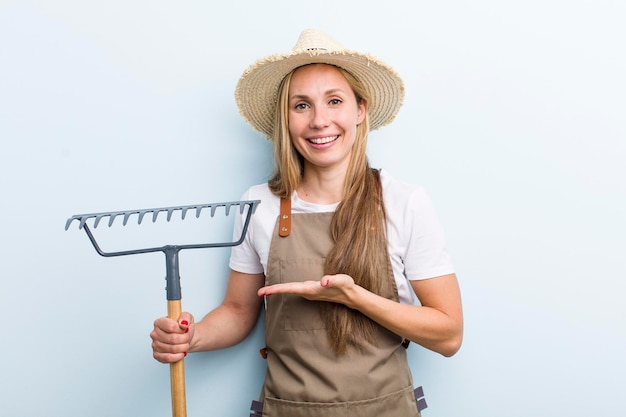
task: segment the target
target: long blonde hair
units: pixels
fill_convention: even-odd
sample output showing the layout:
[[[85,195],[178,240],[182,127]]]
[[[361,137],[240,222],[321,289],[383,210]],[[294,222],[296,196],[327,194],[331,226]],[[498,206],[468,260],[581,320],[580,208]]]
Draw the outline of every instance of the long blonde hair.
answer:
[[[386,214],[382,198],[382,190],[378,171],[371,168],[366,153],[369,128],[368,114],[358,126],[344,185],[343,199],[334,213],[331,224],[331,235],[335,244],[327,256],[324,269],[325,274],[346,274],[351,276],[357,284],[372,292],[379,294],[384,280],[388,279],[388,252],[385,225]],[[282,82],[279,91],[274,130],[274,174],[269,183],[271,191],[279,197],[290,197],[301,181],[304,167],[302,158],[293,145],[289,135],[288,116],[288,92],[293,70]],[[320,312],[326,325],[330,345],[337,355],[343,355],[349,347],[359,348],[365,343],[376,344],[377,324],[359,312],[337,303],[322,303]],[[368,103],[369,95],[356,78],[342,68],[338,68],[351,86],[358,103]]]

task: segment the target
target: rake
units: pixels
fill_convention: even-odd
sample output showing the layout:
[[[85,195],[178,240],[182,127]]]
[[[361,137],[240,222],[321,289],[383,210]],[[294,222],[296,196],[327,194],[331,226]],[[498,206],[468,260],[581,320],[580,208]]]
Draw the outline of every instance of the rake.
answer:
[[[182,311],[182,300],[179,269],[179,254],[181,250],[192,249],[226,247],[236,246],[242,243],[245,237],[251,217],[260,201],[256,200],[237,201],[146,209],[96,213],[74,215],[67,220],[64,230],[68,230],[73,221],[78,221],[80,229],[84,230],[98,254],[105,257],[123,256],[155,252],[164,252],[166,261],[166,288],[168,317],[177,320]],[[88,224],[92,223],[95,230],[103,219],[108,219],[107,223],[110,228],[117,218],[121,218],[124,227],[130,219],[136,217],[139,225],[147,214],[152,218],[152,223],[156,222],[160,213],[164,213],[168,223],[175,212],[181,212],[181,220],[184,220],[188,212],[195,212],[195,217],[199,218],[203,211],[210,211],[210,216],[214,217],[219,208],[227,217],[235,206],[241,215],[245,215],[242,230],[239,237],[230,241],[214,243],[187,244],[181,245],[168,245],[129,250],[107,252],[102,250]],[[186,406],[184,364],[184,359],[170,365],[170,376],[172,411],[173,417],[186,417]]]

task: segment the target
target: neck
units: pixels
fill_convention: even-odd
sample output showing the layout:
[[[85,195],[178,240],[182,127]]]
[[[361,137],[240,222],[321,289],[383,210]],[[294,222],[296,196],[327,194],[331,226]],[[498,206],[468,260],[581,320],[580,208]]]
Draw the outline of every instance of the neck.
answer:
[[[298,194],[301,199],[308,202],[319,204],[332,204],[340,202],[343,198],[344,186],[344,182],[346,174],[345,170],[324,170],[316,169],[314,170],[305,168],[303,177],[297,189]]]

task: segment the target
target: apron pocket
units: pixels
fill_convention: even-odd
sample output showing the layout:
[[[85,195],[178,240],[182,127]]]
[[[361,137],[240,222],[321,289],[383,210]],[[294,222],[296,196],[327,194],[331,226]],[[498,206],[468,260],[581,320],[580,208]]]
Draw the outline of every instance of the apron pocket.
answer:
[[[265,397],[263,411],[263,417],[383,417],[420,417],[412,387],[410,386],[402,390],[379,397],[367,400],[329,403],[304,402],[283,400],[270,397]]]

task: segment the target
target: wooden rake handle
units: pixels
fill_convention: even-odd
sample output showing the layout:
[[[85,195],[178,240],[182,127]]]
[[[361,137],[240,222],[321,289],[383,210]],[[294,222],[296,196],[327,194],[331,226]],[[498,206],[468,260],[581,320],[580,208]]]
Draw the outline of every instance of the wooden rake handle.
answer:
[[[186,403],[185,384],[184,363],[184,359],[170,364],[171,402],[172,400],[172,413],[173,417],[186,417]],[[168,300],[168,317],[174,320],[178,320],[182,311],[182,307],[181,300]]]

